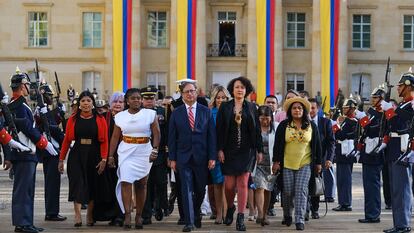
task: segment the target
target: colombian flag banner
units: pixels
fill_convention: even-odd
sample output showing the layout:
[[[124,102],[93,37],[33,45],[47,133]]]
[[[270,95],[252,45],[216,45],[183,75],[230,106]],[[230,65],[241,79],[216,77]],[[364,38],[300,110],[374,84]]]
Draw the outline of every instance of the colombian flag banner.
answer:
[[[113,8],[113,91],[121,91],[125,92],[129,88],[131,87],[131,57],[132,17],[132,0],[112,0]]]
[[[265,97],[270,94],[274,94],[274,42],[275,34],[274,30],[275,24],[275,0],[258,0],[256,1],[257,43],[257,57],[258,61],[257,68],[257,102],[262,103]]]
[[[335,97],[337,96],[338,86],[338,51],[339,29],[340,4],[340,0],[320,0],[320,14],[321,36],[321,92],[322,96],[326,96],[327,102],[324,111],[329,112],[329,107],[333,107],[335,104]]]
[[[195,63],[196,51],[196,28],[197,6],[197,0],[178,0],[177,3],[177,80],[187,78],[195,80],[196,78],[195,73],[196,67]]]

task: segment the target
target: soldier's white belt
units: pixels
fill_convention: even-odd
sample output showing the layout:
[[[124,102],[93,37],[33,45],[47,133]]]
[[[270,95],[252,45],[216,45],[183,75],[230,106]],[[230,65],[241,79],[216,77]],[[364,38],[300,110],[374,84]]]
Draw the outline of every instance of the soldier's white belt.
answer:
[[[398,133],[392,132],[391,134],[390,132],[390,137],[395,138],[400,138],[400,148],[401,152],[406,152],[408,144],[409,138],[409,134],[405,134],[399,135]]]
[[[344,155],[348,155],[354,148],[354,140],[348,139],[349,140],[338,141],[339,144],[341,144],[341,154]]]
[[[367,154],[371,154],[375,148],[376,148],[379,143],[379,137],[372,138],[368,137],[367,137],[364,142],[365,144],[365,151]]]

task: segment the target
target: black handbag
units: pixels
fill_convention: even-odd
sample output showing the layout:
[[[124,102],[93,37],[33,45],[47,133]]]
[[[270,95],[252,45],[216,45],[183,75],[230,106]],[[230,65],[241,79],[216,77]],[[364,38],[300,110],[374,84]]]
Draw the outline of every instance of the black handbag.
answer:
[[[319,176],[315,176],[315,182],[313,184],[314,186],[312,190],[313,191],[312,196],[320,196],[324,195],[324,181],[322,176],[318,175]]]

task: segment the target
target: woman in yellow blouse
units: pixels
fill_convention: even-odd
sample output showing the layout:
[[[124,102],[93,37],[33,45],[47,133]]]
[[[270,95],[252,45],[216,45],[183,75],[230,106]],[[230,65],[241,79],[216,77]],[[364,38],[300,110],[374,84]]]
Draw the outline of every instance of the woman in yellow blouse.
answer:
[[[292,215],[293,207],[295,207],[295,221],[297,230],[304,230],[304,218],[306,211],[307,200],[309,191],[309,187],[312,187],[309,181],[314,181],[315,174],[321,173],[321,146],[317,126],[309,120],[308,115],[310,108],[310,104],[306,99],[299,97],[295,97],[285,101],[284,108],[287,114],[287,119],[281,122],[277,128],[273,152],[273,163],[272,170],[274,173],[281,170],[281,177],[279,186],[282,190],[283,209],[284,219],[281,223],[288,226],[292,225]]]

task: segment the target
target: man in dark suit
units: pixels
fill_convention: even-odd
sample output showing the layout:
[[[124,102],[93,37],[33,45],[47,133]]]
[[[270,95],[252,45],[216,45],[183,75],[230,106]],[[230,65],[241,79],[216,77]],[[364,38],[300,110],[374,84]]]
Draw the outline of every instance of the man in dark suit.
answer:
[[[182,199],[185,221],[183,232],[189,232],[193,230],[195,225],[199,229],[201,226],[201,220],[200,209],[205,193],[205,187],[207,183],[208,169],[214,168],[217,155],[216,144],[216,134],[214,121],[209,109],[201,104],[197,103],[196,84],[193,82],[183,82],[180,86],[180,91],[183,98],[184,104],[176,108],[172,113],[169,124],[168,144],[169,152],[170,166],[175,172],[177,169],[181,180],[181,189]]]
[[[315,99],[312,98],[308,100],[311,103],[310,118],[318,127],[322,147],[323,159],[325,166],[323,166],[322,174],[324,178],[325,188],[325,200],[333,201],[335,186],[334,188],[335,180],[334,173],[332,165],[333,158],[335,153],[335,140],[334,135],[332,129],[332,125],[329,119],[322,117],[318,117],[319,106],[319,102]],[[316,197],[311,197],[311,203],[312,219],[318,219],[319,217],[318,210],[320,201],[319,196],[314,196]]]

